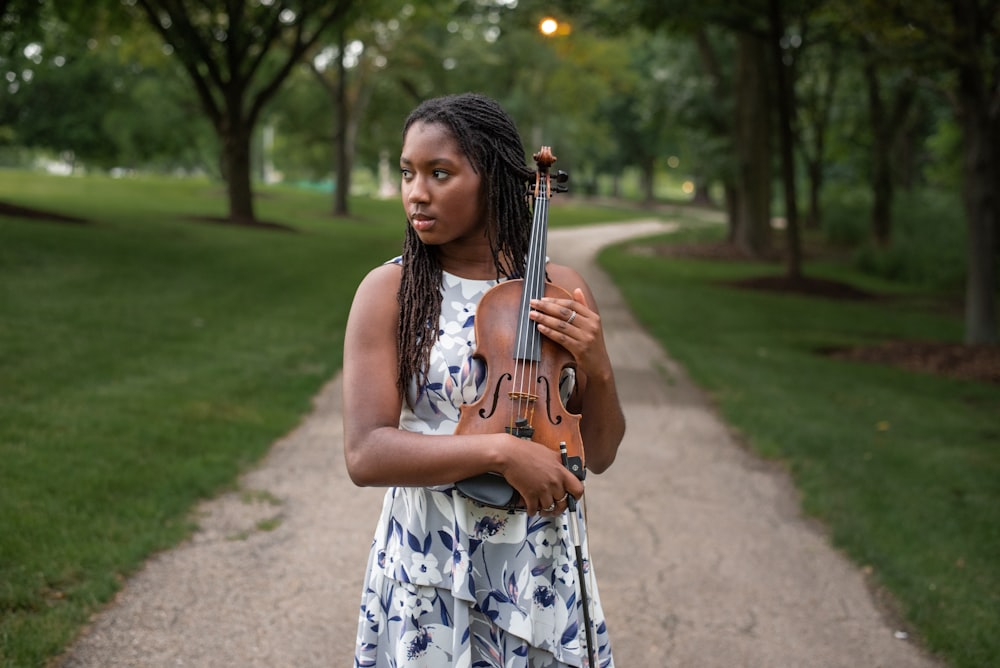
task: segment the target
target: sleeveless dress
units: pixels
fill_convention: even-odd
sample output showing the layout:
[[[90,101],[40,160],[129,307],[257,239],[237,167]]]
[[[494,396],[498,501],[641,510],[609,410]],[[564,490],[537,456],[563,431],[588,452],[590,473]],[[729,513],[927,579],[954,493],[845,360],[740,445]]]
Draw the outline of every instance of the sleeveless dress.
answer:
[[[386,492],[369,557],[361,603],[354,666],[358,668],[556,668],[589,666],[581,603],[578,595],[575,550],[568,525],[569,513],[553,518],[485,507],[462,496],[450,485],[430,487],[391,487]],[[473,360],[475,311],[481,296],[498,281],[467,279],[444,273],[440,325],[426,384],[410,387],[411,410],[404,402],[399,428],[426,434],[452,434],[456,428],[461,404],[475,401],[486,379],[480,360]],[[584,559],[594,636],[600,668],[614,668],[604,617],[589,560]],[[560,384],[572,385],[573,377]]]

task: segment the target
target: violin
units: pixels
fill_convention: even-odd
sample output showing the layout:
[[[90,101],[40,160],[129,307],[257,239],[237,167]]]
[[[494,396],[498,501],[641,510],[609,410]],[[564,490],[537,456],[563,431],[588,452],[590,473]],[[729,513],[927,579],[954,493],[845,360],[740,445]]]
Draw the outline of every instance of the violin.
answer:
[[[536,442],[562,454],[564,464],[582,480],[584,476],[584,451],[579,425],[581,415],[570,412],[563,403],[559,390],[560,381],[567,369],[575,369],[575,359],[565,348],[539,333],[536,323],[529,317],[531,300],[546,297],[572,299],[568,291],[547,281],[545,268],[549,199],[554,192],[565,192],[568,174],[558,171],[554,183],[549,170],[556,159],[549,147],[543,146],[533,156],[537,167],[534,190],[534,208],[529,250],[523,278],[504,281],[489,289],[481,299],[476,311],[474,328],[477,345],[474,357],[482,359],[487,369],[486,389],[476,401],[462,406],[455,434],[487,434],[505,431],[519,438]],[[520,494],[498,473],[484,473],[455,483],[459,493],[490,507],[514,509],[520,505]]]

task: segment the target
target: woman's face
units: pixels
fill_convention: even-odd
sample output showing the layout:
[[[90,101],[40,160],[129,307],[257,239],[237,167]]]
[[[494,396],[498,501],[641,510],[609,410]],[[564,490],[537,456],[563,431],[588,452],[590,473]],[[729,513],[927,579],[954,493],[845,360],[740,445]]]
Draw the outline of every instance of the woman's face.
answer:
[[[441,124],[416,121],[406,132],[400,160],[402,201],[409,223],[423,243],[437,245],[470,238],[483,239],[484,217],[480,194],[481,179],[447,127]]]

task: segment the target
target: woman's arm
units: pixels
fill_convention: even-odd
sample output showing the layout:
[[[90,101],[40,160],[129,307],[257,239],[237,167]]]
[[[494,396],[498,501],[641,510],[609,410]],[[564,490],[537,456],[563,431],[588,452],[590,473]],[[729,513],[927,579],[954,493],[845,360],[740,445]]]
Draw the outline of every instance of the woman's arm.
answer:
[[[534,310],[532,316],[538,324],[540,332],[566,348],[574,357],[577,363],[577,390],[568,408],[581,414],[580,430],[584,446],[587,468],[598,474],[610,467],[614,460],[625,430],[625,420],[618,397],[614,373],[605,342],[602,321],[590,288],[576,271],[562,265],[550,263],[547,268],[553,283],[571,292],[572,299],[544,299],[532,304]]]

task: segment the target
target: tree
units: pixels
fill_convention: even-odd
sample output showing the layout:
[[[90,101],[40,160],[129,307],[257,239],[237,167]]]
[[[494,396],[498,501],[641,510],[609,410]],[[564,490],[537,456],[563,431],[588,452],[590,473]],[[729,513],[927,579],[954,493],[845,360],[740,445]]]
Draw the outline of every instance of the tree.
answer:
[[[821,194],[825,178],[827,136],[830,128],[837,91],[840,83],[844,48],[838,36],[831,30],[823,30],[825,34],[807,51],[808,59],[799,58],[797,97],[797,139],[796,143],[806,167],[805,171],[808,182],[808,208],[806,227],[820,230],[822,222]]]
[[[412,13],[412,9],[389,2],[373,6],[370,2],[366,7],[366,15],[351,23],[351,31],[345,23],[339,26],[336,43],[323,49],[316,57],[308,59],[308,67],[327,95],[334,111],[333,145],[335,160],[334,215],[343,216],[349,214],[349,194],[360,125],[372,98],[378,74],[388,63],[388,56],[400,38],[399,21]],[[394,18],[392,13],[399,13],[399,17]]]
[[[106,112],[127,106],[127,84],[136,78],[136,71],[121,61],[113,50],[100,48],[107,22],[100,11],[85,3],[64,3],[58,6],[36,0],[13,0],[0,8],[0,67],[6,76],[6,95],[0,98],[0,122],[5,140],[22,147],[40,148],[61,154],[71,161],[81,159],[103,167],[114,161],[117,149],[104,119]]]
[[[929,79],[939,82],[951,102],[957,122],[962,131],[963,175],[962,192],[968,230],[967,271],[965,310],[965,341],[969,344],[985,344],[998,342],[997,298],[1000,202],[997,186],[1000,181],[1000,68],[997,64],[1000,51],[1000,0],[954,0],[947,4],[933,0],[887,1],[866,0],[860,3],[846,3],[841,8],[846,21],[876,48],[891,57],[908,62]]]
[[[751,32],[741,32],[736,35],[737,46],[735,72],[735,112],[733,125],[734,149],[736,160],[735,203],[731,209],[736,215],[730,238],[746,253],[754,257],[765,257],[770,253],[771,243],[772,150],[771,111],[771,92],[768,82],[768,56],[766,40]]]
[[[867,91],[869,120],[872,136],[871,159],[873,204],[871,218],[873,236],[877,244],[884,248],[889,245],[891,236],[892,204],[895,181],[892,166],[893,149],[906,126],[905,122],[916,97],[917,85],[912,73],[904,70],[891,83],[885,71],[886,67],[868,45],[862,41],[861,48],[863,70]]]
[[[720,130],[728,130],[734,159],[732,167],[725,176],[727,207],[730,219],[730,239],[750,256],[761,257],[769,255],[771,242],[772,144],[775,117],[771,110],[779,90],[771,85],[779,76],[771,42],[782,37],[771,23],[770,5],[762,0],[736,5],[720,1],[706,0],[694,6],[680,0],[633,0],[624,7],[608,8],[615,20],[636,22],[652,31],[663,30],[695,39],[720,105],[731,110],[730,121],[715,126]],[[736,45],[731,69],[722,66],[713,43],[705,38],[707,28],[729,35]],[[796,268],[800,252],[794,247],[789,254]],[[797,234],[789,237],[791,242],[798,243]],[[796,222],[794,212],[790,222]],[[729,77],[726,70],[734,72]]]
[[[276,94],[295,66],[328,29],[344,19],[354,4],[353,0],[312,0],[257,2],[238,0],[133,0],[148,21],[179,60],[193,83],[204,112],[218,135],[221,147],[221,171],[227,182],[230,219],[235,222],[255,221],[251,181],[251,136],[265,106]]]

